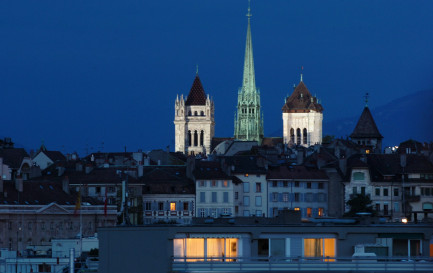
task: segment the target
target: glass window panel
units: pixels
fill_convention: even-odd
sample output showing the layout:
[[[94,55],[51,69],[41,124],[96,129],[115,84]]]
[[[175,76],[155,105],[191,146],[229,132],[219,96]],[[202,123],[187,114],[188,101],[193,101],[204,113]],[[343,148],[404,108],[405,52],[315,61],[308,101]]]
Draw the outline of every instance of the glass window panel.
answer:
[[[325,238],[324,241],[324,256],[327,257],[335,257],[336,255],[336,250],[335,245],[336,243],[334,238]],[[328,262],[333,262],[336,260],[334,259],[326,259],[323,261]]]
[[[307,257],[321,257],[322,255],[322,239],[312,238],[307,238],[309,239],[304,239],[304,256]]]
[[[238,248],[238,239],[234,238],[227,238],[226,241],[226,257],[236,257],[238,256],[237,252]],[[228,261],[235,261],[233,260],[225,260]]]
[[[270,254],[271,256],[284,257],[285,255],[285,239],[270,239],[270,245],[271,249],[270,250]]]
[[[225,256],[224,238],[208,238],[207,241],[207,257],[209,261],[222,261],[221,257]],[[217,257],[216,259],[213,257]]]
[[[174,256],[177,257],[185,257],[185,239],[175,239],[173,240],[174,248]],[[175,259],[175,261],[183,262],[183,259]]]
[[[186,257],[189,258],[185,260],[188,262],[203,261],[203,259],[199,259],[199,258],[204,257],[204,239],[202,238],[187,238],[186,241]]]

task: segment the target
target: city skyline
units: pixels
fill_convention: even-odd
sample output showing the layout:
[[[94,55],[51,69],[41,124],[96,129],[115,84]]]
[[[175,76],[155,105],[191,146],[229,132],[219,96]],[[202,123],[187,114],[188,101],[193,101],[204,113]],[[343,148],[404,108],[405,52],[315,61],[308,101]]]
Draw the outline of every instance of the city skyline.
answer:
[[[174,102],[177,94],[187,95],[194,79],[197,64],[205,92],[213,97],[215,103],[216,137],[232,137],[237,93],[242,84],[248,1],[199,2],[195,1],[130,2],[126,3],[108,2],[101,3],[75,2],[71,4],[33,3],[29,1],[24,8],[15,3],[2,3],[0,31],[5,38],[0,47],[0,75],[4,101],[9,101],[2,108],[5,118],[0,137],[11,137],[13,141],[29,149],[37,149],[43,141],[48,149],[83,153],[97,151],[129,150],[174,147]],[[252,1],[251,6],[251,28],[257,86],[260,90],[266,137],[282,129],[281,108],[287,95],[291,95],[293,83],[298,85],[302,66],[305,82],[311,93],[318,96],[324,108],[324,121],[360,115],[364,106],[363,97],[367,91],[370,95],[369,107],[373,108],[409,94],[432,88],[433,49],[433,22],[429,20],[433,5],[430,1],[418,1],[416,5],[402,1],[368,1],[347,3],[311,1],[299,3],[292,1]]]

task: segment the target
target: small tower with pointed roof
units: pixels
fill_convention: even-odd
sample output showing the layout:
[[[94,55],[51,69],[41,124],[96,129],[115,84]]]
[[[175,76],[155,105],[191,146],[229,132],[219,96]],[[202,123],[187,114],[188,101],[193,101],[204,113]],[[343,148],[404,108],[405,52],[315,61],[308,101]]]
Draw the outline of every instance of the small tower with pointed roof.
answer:
[[[207,95],[206,95],[197,71],[195,78],[189,93],[186,99],[184,99],[183,95],[177,97],[175,103],[175,118],[174,122],[175,126],[175,151],[184,153],[189,155],[194,154],[210,154],[211,141],[214,136],[214,129],[215,125],[214,118],[214,101]]]
[[[290,146],[297,145],[301,145],[305,147],[308,147],[315,144],[322,144],[322,132],[323,108],[317,97],[312,96],[310,92],[304,83],[302,73],[301,75],[301,79],[299,84],[295,87],[291,96],[286,98],[284,106],[282,107],[283,129],[283,135],[284,143]]]
[[[238,96],[237,113],[235,114],[234,135],[234,139],[245,141],[256,141],[260,143],[264,137],[263,116],[261,112],[260,99],[260,92],[256,87],[252,43],[251,34],[250,17],[251,19],[250,6],[247,13],[248,21],[245,54],[242,86],[238,92]]]
[[[356,126],[350,137],[352,141],[364,147],[367,154],[368,153],[381,153],[382,149],[382,141],[383,137],[380,133],[377,127],[373,117],[369,109],[368,104],[368,92],[365,97],[365,106]]]

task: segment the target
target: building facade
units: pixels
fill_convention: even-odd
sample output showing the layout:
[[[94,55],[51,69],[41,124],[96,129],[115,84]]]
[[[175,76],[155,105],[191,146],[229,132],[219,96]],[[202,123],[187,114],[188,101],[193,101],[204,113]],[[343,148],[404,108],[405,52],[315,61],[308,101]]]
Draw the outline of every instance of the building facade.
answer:
[[[287,98],[285,104],[282,109],[283,127],[283,138],[284,143],[291,146],[296,145],[301,145],[307,147],[316,144],[322,144],[322,132],[323,108],[316,96],[312,96],[310,92],[304,83],[301,75],[301,81],[295,88],[291,96]]]
[[[214,129],[215,125],[214,116],[214,102],[208,95],[206,95],[199,77],[197,73],[190,91],[187,98],[184,99],[183,95],[177,97],[175,103],[175,118],[174,122],[175,126],[175,151],[187,154],[209,154],[211,151],[211,142],[214,135]]]
[[[256,141],[260,143],[264,136],[263,123],[263,116],[261,112],[260,92],[256,87],[252,44],[250,20],[251,16],[250,9],[248,9],[248,26],[247,31],[245,55],[243,77],[242,87],[238,90],[238,97],[237,112],[235,116],[234,135],[234,139],[239,140]]]

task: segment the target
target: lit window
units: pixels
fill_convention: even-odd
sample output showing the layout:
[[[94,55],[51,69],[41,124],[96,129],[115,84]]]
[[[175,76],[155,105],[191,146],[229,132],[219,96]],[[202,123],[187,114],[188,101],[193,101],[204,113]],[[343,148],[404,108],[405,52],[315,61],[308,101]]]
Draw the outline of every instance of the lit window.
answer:
[[[238,256],[238,239],[234,238],[184,238],[182,239],[173,239],[173,246],[175,261],[184,262],[212,261],[229,262],[235,261],[227,258]]]
[[[324,259],[323,261],[328,262],[332,262],[336,260],[334,259],[330,259],[328,258],[331,257],[335,257],[336,252],[335,243],[335,239],[333,238],[308,238],[304,239],[304,256],[307,257],[326,257],[329,259]]]
[[[170,211],[176,211],[176,203],[175,202],[171,202],[170,205]]]
[[[245,174],[245,177],[248,177],[249,175],[250,174]]]
[[[228,187],[228,182],[229,181],[225,180],[223,182],[223,187]]]
[[[300,211],[300,208],[299,207],[295,207],[294,210],[296,211]]]
[[[321,217],[324,215],[324,209],[322,208],[318,208],[318,216]]]
[[[312,208],[307,208],[307,217],[312,217]]]

